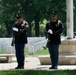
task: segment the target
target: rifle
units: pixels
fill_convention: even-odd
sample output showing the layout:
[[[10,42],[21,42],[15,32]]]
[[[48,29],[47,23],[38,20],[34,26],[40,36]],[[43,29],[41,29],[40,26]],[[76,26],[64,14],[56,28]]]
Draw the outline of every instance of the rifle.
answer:
[[[15,32],[13,32],[13,36],[11,44],[11,46],[14,46],[15,42]]]

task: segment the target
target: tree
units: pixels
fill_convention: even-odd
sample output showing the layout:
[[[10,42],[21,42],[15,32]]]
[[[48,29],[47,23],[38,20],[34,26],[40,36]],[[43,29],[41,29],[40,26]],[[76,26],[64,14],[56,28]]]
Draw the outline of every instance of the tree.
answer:
[[[59,12],[59,20],[60,18],[63,22],[65,26],[66,25],[65,22],[66,18],[65,15],[66,17],[65,5],[65,1],[63,0],[6,0],[8,1],[4,0],[1,0],[0,3],[0,10],[1,8],[0,17],[1,17],[0,20],[1,25],[5,25],[5,26],[7,30],[7,36],[11,36],[11,32],[10,34],[11,28],[12,27],[14,20],[15,22],[15,15],[19,12],[21,12],[23,15],[25,20],[26,19],[29,23],[30,27],[29,28],[30,32],[29,30],[29,36],[33,36],[31,34],[33,26],[32,28],[32,23],[34,20],[35,24],[35,28],[34,26],[35,32],[35,36],[37,36],[38,37],[40,33],[39,32],[41,31],[40,28],[41,30],[40,25],[41,21],[43,23],[44,18],[45,19],[49,20],[50,18],[51,11],[56,10]]]

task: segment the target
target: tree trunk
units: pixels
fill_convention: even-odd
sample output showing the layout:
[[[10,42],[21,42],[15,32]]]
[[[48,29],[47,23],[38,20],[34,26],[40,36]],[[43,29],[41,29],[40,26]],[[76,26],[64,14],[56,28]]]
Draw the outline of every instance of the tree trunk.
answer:
[[[37,12],[35,15],[35,36],[38,37],[39,37],[39,23],[40,19],[39,18],[39,14]]]
[[[28,36],[29,37],[33,36],[32,35],[31,30],[32,29],[31,22],[28,22],[29,24]]]

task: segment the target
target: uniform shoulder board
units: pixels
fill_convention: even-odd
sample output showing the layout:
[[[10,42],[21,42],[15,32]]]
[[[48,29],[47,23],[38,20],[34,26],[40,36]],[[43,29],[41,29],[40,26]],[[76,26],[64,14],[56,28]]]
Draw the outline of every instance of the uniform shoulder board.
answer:
[[[60,24],[62,24],[61,20],[58,20],[58,28]]]
[[[15,24],[19,23],[17,22],[16,20]]]
[[[46,23],[50,23],[50,21],[49,21]]]
[[[23,20],[22,26],[28,26],[28,22],[24,21]]]

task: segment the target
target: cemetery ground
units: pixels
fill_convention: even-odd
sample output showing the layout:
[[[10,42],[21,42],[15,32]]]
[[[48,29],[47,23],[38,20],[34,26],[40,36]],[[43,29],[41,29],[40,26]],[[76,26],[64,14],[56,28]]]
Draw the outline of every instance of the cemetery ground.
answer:
[[[25,55],[26,57],[30,56],[34,56],[43,55],[49,55],[48,49],[46,49],[48,48],[44,49],[43,48],[37,52],[33,55],[29,55],[28,48],[26,48],[25,51]],[[7,52],[5,50],[1,50],[0,53],[1,54],[3,54]]]
[[[37,52],[33,55],[29,55],[28,48],[26,48],[25,51],[26,58],[24,59],[26,59],[25,62],[25,69],[23,70],[14,70],[14,68],[17,64],[15,60],[12,61],[12,63],[6,63],[8,64],[4,63],[0,63],[0,67],[4,68],[0,70],[0,75],[75,75],[76,73],[76,66],[74,65],[66,65],[68,66],[62,65],[64,66],[59,65],[59,69],[57,70],[49,70],[50,65],[40,65],[39,61],[37,57],[37,56],[44,55],[49,55],[48,50],[49,49],[43,49],[43,48]],[[6,53],[5,49],[4,51],[3,49],[1,52],[0,50],[0,54]]]
[[[36,54],[30,55],[29,56],[28,48],[25,48],[25,57],[36,57],[40,55],[49,55],[48,49],[47,48],[45,49],[43,48],[35,53]],[[6,50],[2,50],[1,49],[0,54],[6,54]],[[16,60],[12,60],[12,62],[16,62]],[[3,60],[2,59],[2,61],[3,61]]]

